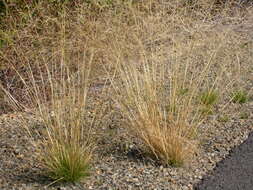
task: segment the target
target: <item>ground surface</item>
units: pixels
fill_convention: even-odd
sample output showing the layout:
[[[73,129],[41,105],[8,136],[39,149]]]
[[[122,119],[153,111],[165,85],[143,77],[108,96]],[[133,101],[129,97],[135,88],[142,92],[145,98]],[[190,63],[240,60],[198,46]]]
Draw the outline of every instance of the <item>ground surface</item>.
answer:
[[[252,100],[243,105],[234,104],[229,107],[230,111],[225,114],[229,117],[229,121],[217,121],[218,115],[210,115],[209,119],[201,128],[203,135],[201,141],[201,150],[195,156],[190,163],[181,168],[165,167],[161,165],[155,160],[144,154],[141,143],[136,139],[129,136],[127,132],[121,125],[121,119],[118,114],[112,113],[104,118],[103,128],[99,129],[100,139],[93,159],[91,174],[87,179],[80,183],[76,184],[56,184],[48,186],[52,181],[43,175],[43,168],[37,159],[36,149],[30,140],[25,131],[21,126],[21,113],[16,113],[1,115],[0,120],[0,189],[6,190],[13,189],[31,190],[38,189],[60,189],[64,190],[73,189],[83,190],[90,189],[98,190],[115,189],[121,190],[128,189],[154,189],[177,190],[189,190],[193,189],[193,185],[199,183],[204,176],[212,171],[218,163],[228,155],[232,148],[237,146],[247,139],[248,135],[253,129],[253,102]],[[32,114],[25,114],[29,126],[39,128],[38,121],[34,118]],[[248,113],[247,117],[241,117],[241,113]],[[89,104],[96,102],[94,99]]]
[[[246,141],[239,146],[233,149],[229,155],[225,159],[218,163],[216,168],[206,177],[199,184],[195,186],[195,190],[251,190],[253,186],[253,133],[251,133]]]

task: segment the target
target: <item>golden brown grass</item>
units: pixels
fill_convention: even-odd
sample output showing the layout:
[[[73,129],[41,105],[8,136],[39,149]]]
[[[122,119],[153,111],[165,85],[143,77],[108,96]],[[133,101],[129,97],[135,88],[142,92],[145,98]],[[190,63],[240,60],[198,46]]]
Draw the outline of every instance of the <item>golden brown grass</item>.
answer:
[[[43,64],[46,70],[45,74],[41,71],[39,66],[36,68],[40,75],[40,78],[35,78],[34,70],[31,70],[31,65],[26,65],[29,69],[27,74],[30,78],[26,79],[17,71],[17,73],[23,82],[24,86],[29,89],[29,96],[31,105],[33,105],[33,111],[37,117],[41,120],[44,129],[41,131],[38,129],[25,126],[30,135],[37,134],[40,136],[40,140],[34,138],[34,142],[40,152],[40,159],[47,170],[49,176],[58,181],[78,181],[83,177],[88,176],[89,163],[92,158],[92,154],[95,144],[94,138],[92,136],[91,137],[94,125],[94,120],[88,120],[88,114],[86,108],[86,102],[89,83],[88,78],[91,67],[92,59],[92,53],[90,56],[88,62],[86,62],[86,55],[84,55],[84,62],[80,62],[76,63],[78,68],[76,72],[71,72],[70,69],[65,60],[64,53],[62,53],[61,63],[56,63],[53,65]]]
[[[10,102],[15,109],[31,110],[41,122],[44,128],[40,130],[36,128],[30,128],[25,122],[24,125],[33,140],[39,154],[39,159],[47,170],[49,176],[58,181],[78,181],[88,175],[90,162],[93,156],[92,154],[95,146],[94,135],[95,117],[91,117],[87,110],[86,106],[87,95],[90,83],[89,77],[92,66],[94,51],[88,51],[72,50],[73,46],[66,48],[66,39],[65,22],[64,21],[57,23],[61,26],[60,37],[54,41],[60,45],[57,48],[44,46],[43,45],[40,52],[33,52],[33,57],[26,57],[20,50],[18,58],[21,62],[17,65],[9,60],[9,65],[18,77],[21,85],[26,91],[26,101],[22,102],[18,101],[6,87],[2,88],[10,100]],[[40,138],[33,138],[36,133]],[[15,46],[13,51],[19,51]],[[52,55],[47,54],[50,50]],[[24,102],[29,104],[25,106]],[[42,51],[46,51],[44,55]],[[19,68],[25,68],[22,70]]]
[[[157,68],[157,63],[151,63],[149,64],[144,62],[141,67],[142,71],[140,71],[133,65],[123,64],[119,69],[120,85],[115,83],[114,88],[117,94],[116,99],[122,110],[123,114],[128,120],[128,126],[131,132],[138,137],[155,156],[166,164],[181,165],[195,150],[197,145],[194,139],[199,120],[197,118],[198,111],[196,114],[192,114],[193,109],[198,109],[195,105],[193,108],[193,102],[192,91],[182,96],[178,94],[183,87],[188,88],[181,79],[177,80],[175,73],[173,74],[165,70],[167,68]]]
[[[126,117],[130,131],[136,136],[141,139],[151,153],[152,153],[159,159],[166,164],[171,164],[177,166],[181,165],[193,155],[197,149],[198,126],[204,121],[201,107],[203,103],[198,100],[204,85],[210,85],[205,81],[210,72],[210,68],[214,63],[210,61],[194,70],[191,69],[198,63],[190,61],[169,63],[169,61],[163,62],[157,57],[150,58],[153,61],[148,61],[146,54],[143,51],[143,58],[135,62],[125,62],[120,56],[117,65],[117,80],[112,79],[113,86],[116,93],[115,99],[122,109],[122,114]],[[221,77],[222,73],[216,76]],[[155,53],[153,56],[157,56]]]
[[[173,14],[167,15],[163,12],[155,16],[151,15],[144,19],[141,17],[139,12],[135,12],[129,17],[136,21],[130,29],[125,27],[124,29],[128,37],[134,41],[122,39],[123,33],[120,38],[114,37],[115,41],[115,48],[113,52],[116,52],[115,59],[112,64],[116,67],[115,75],[111,79],[114,89],[116,93],[115,98],[121,109],[123,115],[127,121],[126,125],[131,133],[141,140],[148,150],[164,163],[177,166],[192,158],[193,153],[198,150],[198,128],[206,118],[207,114],[203,114],[203,110],[207,110],[209,114],[212,108],[217,101],[218,95],[222,97],[230,90],[234,83],[240,80],[240,76],[231,78],[227,74],[234,72],[229,67],[236,67],[238,63],[233,57],[242,53],[229,51],[230,43],[238,43],[232,37],[238,38],[232,29],[228,28],[221,32],[210,30],[212,24],[204,26],[196,23],[192,19],[196,17],[187,18],[182,11],[175,11]],[[136,44],[131,50],[126,49],[124,44]],[[168,18],[164,21],[165,14]],[[207,94],[205,89],[210,89]]]

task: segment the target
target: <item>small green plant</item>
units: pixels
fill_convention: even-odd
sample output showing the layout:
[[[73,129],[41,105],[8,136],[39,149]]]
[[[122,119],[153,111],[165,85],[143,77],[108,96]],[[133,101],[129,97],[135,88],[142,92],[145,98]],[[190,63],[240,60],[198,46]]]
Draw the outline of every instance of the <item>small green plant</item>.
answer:
[[[13,43],[14,39],[13,41],[15,34],[15,32],[9,31],[6,30],[6,31],[0,29],[0,49],[8,45]]]
[[[248,119],[249,118],[249,114],[246,112],[241,112],[239,116],[241,120],[242,119]]]
[[[201,106],[200,111],[203,117],[204,116],[205,116],[213,114],[213,107],[216,102],[217,102],[218,98],[218,93],[216,91],[212,90],[207,90],[209,91],[202,92],[202,93],[199,98],[200,100],[200,102]]]
[[[248,96],[246,92],[242,90],[238,90],[234,92],[233,92],[231,96],[232,100],[233,103],[237,103],[242,104],[247,102],[248,98]]]
[[[212,90],[208,90],[208,91],[203,92],[200,97],[200,100],[201,104],[205,105],[206,106],[212,106],[217,102],[218,98],[218,93],[216,91]]]
[[[224,123],[229,121],[229,117],[226,115],[222,115],[224,116],[220,116],[218,119],[219,122],[224,122]]]
[[[170,159],[172,160],[169,160],[168,164],[173,167],[179,167],[183,166],[183,162],[180,160],[178,160],[174,159],[176,160]]]

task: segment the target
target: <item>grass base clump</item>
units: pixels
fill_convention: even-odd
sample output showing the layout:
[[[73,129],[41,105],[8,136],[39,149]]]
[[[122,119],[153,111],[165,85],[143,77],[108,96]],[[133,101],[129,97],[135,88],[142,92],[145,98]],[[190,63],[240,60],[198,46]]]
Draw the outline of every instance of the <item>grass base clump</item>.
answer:
[[[203,92],[200,97],[201,104],[202,104],[208,107],[213,106],[216,102],[217,104],[218,97],[218,93],[216,91],[212,90],[208,90],[208,91]]]
[[[248,98],[247,93],[245,91],[241,90],[236,90],[238,91],[233,92],[231,96],[232,100],[233,103],[237,103],[242,104],[247,102]]]
[[[75,145],[60,145],[55,147],[54,146],[48,147],[46,149],[46,156],[43,161],[48,171],[48,175],[53,179],[58,180],[56,181],[73,182],[80,181],[80,180],[89,175],[89,170],[90,166],[89,165],[91,157],[91,153],[84,149],[87,149],[87,147],[75,147]]]

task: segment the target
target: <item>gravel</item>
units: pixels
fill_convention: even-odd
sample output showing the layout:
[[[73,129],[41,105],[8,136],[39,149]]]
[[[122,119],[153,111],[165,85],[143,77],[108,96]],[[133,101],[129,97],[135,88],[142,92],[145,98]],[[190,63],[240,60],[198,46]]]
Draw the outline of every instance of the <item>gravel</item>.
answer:
[[[226,114],[230,120],[225,122],[217,121],[218,114],[210,116],[209,120],[201,126],[201,149],[188,164],[180,168],[169,167],[164,167],[155,160],[146,155],[137,139],[127,135],[127,132],[120,125],[120,118],[113,114],[107,117],[108,121],[100,131],[101,136],[94,157],[92,164],[91,175],[82,182],[75,184],[56,184],[48,186],[52,181],[43,174],[43,168],[37,158],[36,149],[31,142],[25,131],[21,126],[21,118],[27,118],[28,123],[33,125],[37,122],[33,115],[16,113],[1,115],[0,120],[0,189],[22,189],[26,190],[33,189],[97,189],[109,189],[156,189],[189,190],[193,189],[193,184],[197,183],[209,172],[213,170],[217,163],[228,155],[230,150],[244,141],[253,128],[253,102],[251,101],[242,106],[235,104],[230,106]],[[243,111],[249,113],[247,118],[240,120],[240,115]]]

